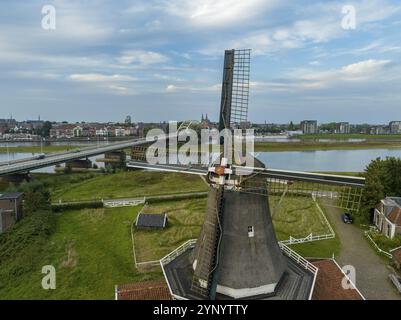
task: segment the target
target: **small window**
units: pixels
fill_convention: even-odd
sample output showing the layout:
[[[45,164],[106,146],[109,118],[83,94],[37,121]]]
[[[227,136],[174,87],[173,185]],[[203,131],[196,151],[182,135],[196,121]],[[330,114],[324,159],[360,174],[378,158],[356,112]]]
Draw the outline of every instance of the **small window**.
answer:
[[[248,226],[248,237],[254,237],[254,230],[253,226]]]

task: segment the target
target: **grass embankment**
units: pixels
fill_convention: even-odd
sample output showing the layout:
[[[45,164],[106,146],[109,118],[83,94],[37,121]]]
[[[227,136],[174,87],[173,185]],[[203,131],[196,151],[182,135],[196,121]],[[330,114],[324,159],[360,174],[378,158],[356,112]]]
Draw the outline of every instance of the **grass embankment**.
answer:
[[[14,251],[13,255],[6,260],[1,259],[2,278],[7,280],[0,288],[0,299],[114,299],[114,285],[158,278],[163,277],[160,271],[140,273],[134,268],[130,230],[130,226],[139,208],[129,208],[103,209],[92,209],[66,212],[61,215],[53,216],[56,220],[54,232],[50,235],[42,233],[39,223],[46,225],[45,221],[39,220],[33,228],[31,221],[38,219],[36,215],[23,219],[14,230],[9,233],[10,241],[0,241],[8,251]],[[41,286],[43,275],[41,271],[43,265],[53,265],[56,269],[56,290],[44,290]],[[16,246],[22,247],[18,250],[14,250]]]
[[[51,192],[52,199],[55,203],[60,200],[64,201],[77,201],[102,199],[125,198],[160,195],[164,195],[207,191],[207,185],[197,176],[184,174],[137,171],[128,171],[112,174],[103,174],[97,173],[64,175],[66,174],[38,174],[34,176],[40,179],[46,180]]]
[[[18,146],[14,147],[12,146],[7,147],[0,147],[0,153],[8,153],[6,152],[15,153],[41,153],[42,151],[41,147],[39,146]],[[69,151],[80,148],[79,146],[67,145],[51,145],[49,146],[43,146],[43,153],[52,153],[56,152]]]
[[[26,217],[10,232],[0,236],[0,299],[113,299],[114,285],[163,278],[160,270],[140,272],[134,266],[131,237],[131,225],[142,207],[127,207],[110,209],[88,209],[64,212],[58,215],[53,214],[41,217],[37,215]],[[170,225],[165,231],[137,231],[135,238],[140,260],[159,259],[188,239],[197,238],[203,222],[206,199],[176,202],[159,203],[148,208],[152,212],[168,212]],[[281,221],[277,225],[277,234],[290,234],[293,227],[297,234],[307,234],[320,228],[313,210],[303,209],[302,225],[305,230],[301,230],[295,221]],[[307,256],[330,256],[338,244],[330,240],[293,246],[295,250]],[[41,286],[43,275],[41,271],[44,265],[53,265],[56,269],[56,290],[44,290]],[[298,201],[294,202],[290,199],[284,203],[292,210],[299,205]],[[298,213],[291,211],[292,216],[295,220]]]
[[[395,141],[368,140],[359,142],[339,141],[327,142],[323,142],[311,140],[302,140],[304,141],[292,142],[286,142],[282,143],[278,142],[259,142],[255,143],[255,152],[266,152],[301,151],[313,151],[342,150],[369,149],[401,149],[401,140]]]

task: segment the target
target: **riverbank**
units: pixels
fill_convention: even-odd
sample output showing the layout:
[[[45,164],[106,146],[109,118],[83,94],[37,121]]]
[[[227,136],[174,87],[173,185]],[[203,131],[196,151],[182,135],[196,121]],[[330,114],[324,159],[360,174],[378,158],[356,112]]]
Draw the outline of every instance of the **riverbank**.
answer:
[[[293,138],[304,140],[317,139],[343,140],[354,139],[377,140],[396,140],[401,141],[401,134],[380,134],[376,135],[368,134],[327,134],[321,133],[323,134],[310,134],[294,135]]]
[[[255,143],[255,152],[262,152],[267,151],[271,152],[292,151],[317,151],[334,150],[377,149],[401,149],[401,141],[377,140],[369,140],[357,142],[341,141],[325,142],[310,140],[301,140],[303,141],[291,142],[259,142]]]

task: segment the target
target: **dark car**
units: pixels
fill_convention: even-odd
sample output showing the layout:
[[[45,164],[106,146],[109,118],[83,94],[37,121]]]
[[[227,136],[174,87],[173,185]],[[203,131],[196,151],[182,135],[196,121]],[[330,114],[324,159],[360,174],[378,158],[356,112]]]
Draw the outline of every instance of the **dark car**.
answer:
[[[343,213],[341,217],[343,222],[347,224],[352,224],[353,222],[353,220],[350,214],[348,213]]]

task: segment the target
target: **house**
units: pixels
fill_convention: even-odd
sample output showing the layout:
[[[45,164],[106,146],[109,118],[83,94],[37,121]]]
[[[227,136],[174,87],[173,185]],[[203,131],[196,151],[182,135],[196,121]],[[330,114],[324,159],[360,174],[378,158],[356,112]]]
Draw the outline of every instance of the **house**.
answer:
[[[355,285],[334,259],[313,259],[309,261],[318,268],[318,272],[312,297],[312,300],[365,300],[365,298]],[[345,278],[348,278],[349,288],[344,288],[342,284]]]
[[[167,215],[166,213],[160,214],[148,214],[140,212],[137,217],[136,222],[136,227],[139,228],[165,228],[167,225],[168,220]]]
[[[50,137],[53,138],[59,139],[62,138],[74,138],[74,137],[77,132],[76,129],[74,134],[74,129],[78,128],[77,127],[77,126],[73,124],[62,124],[55,127],[50,130]]]
[[[318,132],[318,128],[317,121],[315,120],[305,120],[301,122],[301,129],[304,135],[305,134],[317,134]]]
[[[22,218],[22,199],[23,193],[4,193],[0,195],[0,233],[4,232],[10,228],[18,221]]]
[[[350,126],[348,122],[338,122],[340,123],[336,123],[336,133],[341,134],[349,134],[350,132]]]
[[[374,213],[374,223],[380,232],[390,238],[401,234],[401,197],[387,197],[381,201],[379,205],[375,208]]]
[[[390,133],[393,134],[401,134],[401,121],[393,121],[389,123]]]

